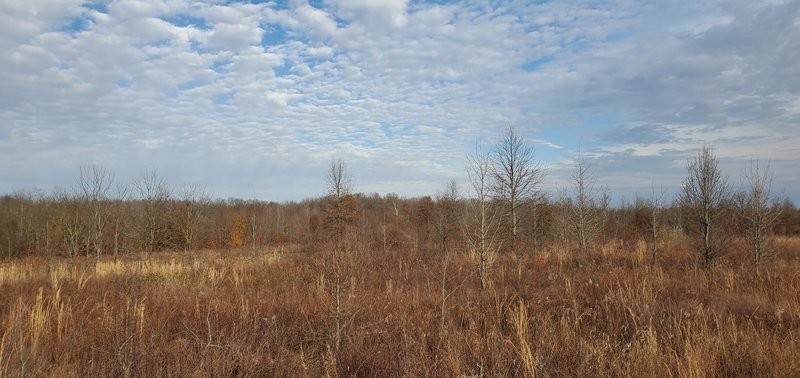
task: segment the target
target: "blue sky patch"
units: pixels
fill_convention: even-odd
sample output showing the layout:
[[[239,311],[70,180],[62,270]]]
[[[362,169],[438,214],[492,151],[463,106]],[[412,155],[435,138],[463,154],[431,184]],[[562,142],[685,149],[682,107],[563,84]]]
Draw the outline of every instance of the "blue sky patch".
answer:
[[[553,62],[555,59],[551,56],[545,56],[538,59],[524,64],[520,67],[524,70],[528,72],[533,72],[538,70],[542,65]]]
[[[493,145],[505,126],[517,125],[552,172],[553,183],[564,177],[579,147],[590,152],[612,192],[648,192],[640,177],[652,174],[655,181],[680,186],[684,161],[706,143],[714,145],[730,177],[737,177],[752,157],[775,161],[776,175],[790,197],[800,199],[798,112],[800,81],[795,62],[800,46],[797,2],[694,2],[691,7],[638,2],[424,1],[282,1],[274,2],[102,2],[60,7],[47,2],[28,2],[22,12],[0,14],[0,25],[22,25],[0,33],[0,136],[0,161],[16,162],[6,169],[0,193],[51,180],[54,186],[69,187],[63,172],[92,162],[87,157],[105,156],[104,163],[120,178],[137,177],[130,162],[152,154],[153,141],[177,141],[197,154],[192,170],[206,175],[184,176],[178,169],[170,179],[180,183],[192,180],[224,197],[237,195],[230,188],[260,186],[268,200],[300,199],[318,194],[319,170],[333,158],[342,157],[354,172],[392,172],[393,187],[384,189],[406,196],[426,195],[446,177],[464,183],[463,158],[478,140]],[[164,149],[150,164],[170,165],[178,153]],[[254,178],[251,172],[290,172],[277,185],[267,173]],[[62,142],[43,147],[42,137]],[[223,164],[219,159],[220,146],[226,146]],[[156,18],[175,26],[152,24]],[[231,178],[221,185],[216,178]]]

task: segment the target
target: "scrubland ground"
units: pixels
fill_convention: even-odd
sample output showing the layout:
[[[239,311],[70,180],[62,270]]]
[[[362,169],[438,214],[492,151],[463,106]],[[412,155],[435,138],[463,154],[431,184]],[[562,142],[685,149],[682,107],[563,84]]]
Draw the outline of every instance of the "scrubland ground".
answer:
[[[332,340],[334,329],[331,269],[326,246],[286,245],[256,250],[204,251],[128,256],[118,259],[50,258],[35,257],[4,261],[0,267],[0,375],[5,376],[414,376],[800,376],[800,238],[777,239],[775,253],[758,275],[751,267],[744,246],[733,243],[721,265],[709,272],[695,267],[695,253],[682,243],[668,243],[652,268],[646,244],[607,243],[581,255],[551,249],[493,256],[488,288],[482,289],[474,272],[478,257],[453,252],[446,261],[436,252],[411,250],[349,251],[343,274],[341,343],[337,349]]]

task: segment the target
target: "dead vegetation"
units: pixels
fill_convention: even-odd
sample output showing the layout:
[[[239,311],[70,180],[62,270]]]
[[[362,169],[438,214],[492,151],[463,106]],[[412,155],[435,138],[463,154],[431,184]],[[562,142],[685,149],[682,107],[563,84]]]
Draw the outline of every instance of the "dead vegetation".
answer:
[[[340,347],[335,349],[330,331],[335,321],[330,312],[329,278],[324,277],[324,245],[292,245],[259,250],[199,251],[131,256],[119,259],[29,257],[0,264],[0,376],[14,376],[534,376],[795,376],[800,374],[800,244],[800,238],[778,238],[769,269],[757,275],[748,263],[746,243],[735,243],[713,275],[693,265],[694,253],[685,241],[674,241],[651,269],[646,243],[609,242],[590,254],[561,253],[556,249],[530,253],[509,253],[492,256],[492,270],[484,290],[475,271],[479,255],[452,253],[447,273],[457,281],[466,280],[448,299],[441,327],[440,255],[402,249],[383,251],[355,250],[357,261],[345,290]]]

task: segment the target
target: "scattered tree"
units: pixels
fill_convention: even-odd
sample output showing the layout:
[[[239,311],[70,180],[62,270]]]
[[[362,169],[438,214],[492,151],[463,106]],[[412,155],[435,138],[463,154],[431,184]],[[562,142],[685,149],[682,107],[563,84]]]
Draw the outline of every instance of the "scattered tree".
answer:
[[[71,192],[64,189],[58,189],[55,196],[61,208],[59,223],[62,229],[62,243],[63,249],[67,257],[73,257],[83,251],[86,244],[86,236],[83,209],[80,202]]]
[[[578,250],[581,254],[585,253],[590,243],[600,234],[603,227],[603,215],[608,205],[609,197],[605,194],[599,198],[597,196],[597,190],[595,186],[595,179],[592,174],[590,164],[585,158],[581,152],[579,152],[576,160],[576,164],[571,174],[571,178],[574,192],[574,200],[570,209],[572,214],[571,219],[572,228],[574,236],[578,243]]]
[[[781,209],[777,204],[777,199],[773,196],[772,189],[773,176],[769,164],[763,165],[757,160],[751,161],[744,174],[744,180],[747,186],[745,190],[736,194],[736,203],[739,215],[740,224],[743,230],[751,252],[754,266],[757,273],[771,251],[770,234],[781,213]]]
[[[168,220],[169,210],[167,206],[171,196],[171,191],[162,178],[160,178],[156,169],[153,169],[143,174],[139,179],[134,182],[134,186],[137,190],[140,197],[144,203],[144,212],[140,232],[142,248],[146,252],[152,252],[161,249],[167,242],[169,225]]]
[[[498,237],[499,225],[497,214],[497,207],[492,204],[490,189],[492,169],[491,154],[480,144],[473,153],[466,155],[466,166],[472,198],[468,202],[469,210],[463,227],[466,241],[470,249],[476,252],[479,258],[478,273],[480,280],[481,289],[485,289],[488,282],[487,272],[489,268],[489,255],[499,249]]]
[[[429,241],[435,219],[435,204],[433,200],[430,196],[424,196],[419,201],[416,214],[417,231],[416,236],[416,248],[426,247]]]
[[[334,349],[338,352],[341,342],[341,335],[345,327],[342,297],[344,287],[348,279],[348,270],[349,256],[348,239],[352,226],[359,220],[356,200],[351,194],[352,188],[351,179],[342,160],[338,159],[332,161],[327,174],[326,183],[328,193],[325,219],[325,223],[333,245],[331,258],[329,264],[332,270],[333,279],[332,286],[333,302],[332,316],[335,322],[333,331]]]
[[[117,183],[114,204],[112,212],[113,216],[113,246],[112,253],[115,259],[119,254],[122,244],[121,237],[123,234],[123,220],[125,217],[125,212],[129,198],[128,197],[128,187],[123,184]]]
[[[546,171],[535,159],[534,150],[518,133],[515,127],[508,126],[498,142],[495,149],[493,165],[493,195],[504,204],[504,215],[506,219],[511,240],[510,245],[512,251],[516,250],[518,242],[518,236],[522,220],[523,208],[534,204],[544,197],[541,187]]]
[[[451,240],[458,228],[459,208],[459,195],[457,185],[455,181],[449,181],[444,190],[437,195],[436,202],[436,222],[435,224],[441,253],[445,254],[449,253]]]
[[[184,242],[184,249],[188,251],[197,248],[197,241],[198,229],[208,207],[211,201],[210,196],[204,188],[193,184],[189,185],[184,185],[180,193],[180,198],[183,203],[183,215],[181,218],[181,226]]]
[[[448,282],[447,269],[449,264],[450,254],[449,241],[457,227],[459,197],[457,185],[455,181],[449,181],[446,186],[445,189],[436,196],[436,228],[439,239],[440,250],[442,262],[442,275],[440,279],[441,296],[440,299],[440,330],[444,329],[445,322],[446,302],[449,297],[457,288],[452,289],[453,291],[448,292]]]
[[[93,165],[88,167],[82,167],[80,173],[78,181],[78,186],[81,198],[87,204],[88,215],[91,220],[90,230],[91,229],[90,237],[92,250],[98,260],[103,251],[104,244],[103,236],[107,221],[109,217],[109,193],[114,181],[113,175],[103,167],[98,165]]]
[[[657,193],[654,185],[651,184],[651,196],[648,202],[650,213],[650,225],[651,247],[651,267],[655,267],[658,252],[659,232],[659,219],[660,213],[665,204],[665,195],[663,189],[662,189]]]
[[[258,211],[260,206],[260,202],[256,199],[254,194],[254,198],[249,202],[248,207],[250,214],[250,218],[248,222],[248,230],[250,235],[251,247],[251,253],[256,256],[257,249],[256,247],[258,242],[259,236],[259,232]]]
[[[718,167],[718,161],[710,146],[704,145],[701,151],[687,163],[688,175],[684,181],[679,200],[687,218],[689,231],[697,237],[697,246],[703,267],[709,270],[722,254],[722,245],[725,239],[720,223],[724,212],[723,205],[728,199],[729,190],[727,180]]]

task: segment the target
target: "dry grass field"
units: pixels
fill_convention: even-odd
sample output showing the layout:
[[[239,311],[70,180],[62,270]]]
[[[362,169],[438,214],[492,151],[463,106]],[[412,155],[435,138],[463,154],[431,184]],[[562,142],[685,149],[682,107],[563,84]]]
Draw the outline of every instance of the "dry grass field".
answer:
[[[474,271],[477,257],[452,252],[443,275],[443,259],[435,253],[409,250],[351,251],[344,284],[342,340],[338,350],[330,340],[334,326],[325,246],[288,245],[258,250],[214,250],[129,256],[117,259],[53,258],[32,257],[5,261],[0,266],[0,376],[248,376],[641,376],[800,376],[800,238],[777,239],[775,254],[758,276],[751,270],[743,245],[732,245],[723,263],[710,272],[694,267],[695,253],[680,242],[669,244],[654,268],[650,266],[645,244],[609,243],[581,256],[552,250],[493,256],[489,287],[482,291]]]

